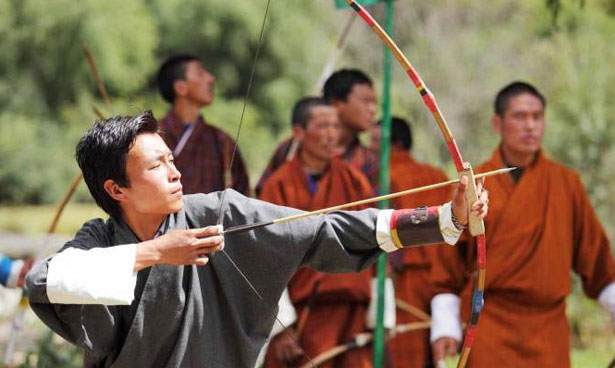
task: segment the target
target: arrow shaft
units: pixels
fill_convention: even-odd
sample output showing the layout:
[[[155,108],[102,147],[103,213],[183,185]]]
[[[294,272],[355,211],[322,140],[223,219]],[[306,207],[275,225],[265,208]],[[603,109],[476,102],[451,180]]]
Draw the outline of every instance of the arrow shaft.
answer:
[[[293,221],[330,212],[363,205],[385,200],[396,198],[407,195],[445,187],[459,182],[459,178],[448,181],[402,191],[385,195],[373,197],[361,200],[325,208],[310,212],[305,212],[298,214],[276,219],[268,222],[264,222],[253,224],[241,225],[228,228],[222,233],[228,234],[248,231],[265,226]],[[505,168],[474,175],[477,178],[484,178],[509,172],[515,168]]]

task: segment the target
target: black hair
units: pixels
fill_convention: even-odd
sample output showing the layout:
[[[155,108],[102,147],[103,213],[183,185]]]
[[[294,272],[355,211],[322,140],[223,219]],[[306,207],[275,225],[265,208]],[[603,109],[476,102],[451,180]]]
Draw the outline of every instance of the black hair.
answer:
[[[86,132],[80,140],[76,147],[76,156],[77,162],[83,174],[84,179],[92,196],[100,207],[113,218],[121,219],[121,209],[119,205],[104,189],[105,180],[111,179],[120,186],[128,188],[130,184],[126,172],[127,154],[139,134],[146,133],[159,133],[159,124],[150,111],[147,111],[135,116],[115,116],[108,119],[95,121],[91,129]]]
[[[405,120],[397,116],[393,116],[391,124],[391,144],[399,144],[407,150],[411,150],[413,146],[413,138],[410,124]]]
[[[201,61],[198,57],[188,54],[182,54],[169,57],[161,66],[157,75],[157,83],[160,94],[166,101],[172,104],[176,98],[175,94],[174,83],[178,80],[184,80],[186,76],[186,64],[192,61]]]
[[[390,140],[391,144],[399,144],[408,151],[412,149],[413,145],[413,137],[411,127],[408,121],[402,118],[394,115],[391,119],[391,129]],[[378,125],[382,126],[382,120],[378,121]]]
[[[326,81],[323,87],[323,98],[330,103],[334,101],[334,100],[345,101],[351,92],[355,84],[366,84],[372,87],[372,81],[365,73],[357,69],[340,69],[332,74]]]
[[[530,94],[538,98],[541,102],[544,108],[546,108],[546,99],[534,86],[526,82],[516,81],[509,84],[500,90],[497,95],[494,102],[494,113],[501,117],[504,117],[506,110],[511,99],[522,94]]]
[[[317,97],[304,97],[297,101],[294,106],[292,112],[291,120],[292,126],[298,126],[305,129],[309,120],[311,119],[312,109],[318,106],[330,106],[323,98]]]

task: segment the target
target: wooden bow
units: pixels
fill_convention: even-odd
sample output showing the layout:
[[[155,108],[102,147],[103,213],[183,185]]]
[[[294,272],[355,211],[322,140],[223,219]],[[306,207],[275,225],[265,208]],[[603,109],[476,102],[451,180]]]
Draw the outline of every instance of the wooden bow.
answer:
[[[392,39],[366,10],[354,0],[346,0],[349,5],[384,43],[391,51],[410,79],[421,96],[424,104],[431,113],[446,142],[449,153],[459,175],[468,177],[468,189],[466,193],[466,198],[469,204],[474,203],[478,198],[476,192],[474,176],[471,165],[463,160],[461,153],[444,117],[441,112],[433,95],[426,86],[420,76],[400,49]],[[480,314],[484,304],[484,287],[486,272],[486,243],[484,225],[483,221],[470,213],[469,220],[469,232],[476,238],[477,250],[478,274],[472,298],[472,312],[470,321],[466,330],[461,357],[458,363],[458,367],[464,367],[466,363],[473,343]]]

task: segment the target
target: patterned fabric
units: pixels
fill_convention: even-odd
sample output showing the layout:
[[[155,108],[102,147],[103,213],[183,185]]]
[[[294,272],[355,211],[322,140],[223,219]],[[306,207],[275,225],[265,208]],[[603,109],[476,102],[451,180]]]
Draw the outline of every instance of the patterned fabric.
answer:
[[[224,189],[230,187],[246,195],[250,195],[248,174],[239,150],[235,156],[232,169],[228,170],[235,145],[235,141],[222,131],[206,123],[200,115],[195,123],[193,131],[181,152],[175,159],[175,164],[182,175],[181,180],[185,194],[202,193],[207,193]],[[160,122],[164,140],[171,150],[175,148],[185,130],[185,125],[170,111]]]
[[[397,248],[410,247],[421,245],[425,245],[426,241],[433,244],[442,243],[444,239],[438,227],[438,206],[432,207],[422,207],[411,209],[395,210],[392,215],[390,224],[391,228],[391,235]]]

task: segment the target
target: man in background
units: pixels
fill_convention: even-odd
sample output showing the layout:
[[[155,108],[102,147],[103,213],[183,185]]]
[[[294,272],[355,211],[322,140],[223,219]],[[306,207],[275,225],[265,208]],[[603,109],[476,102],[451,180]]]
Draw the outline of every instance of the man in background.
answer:
[[[32,266],[33,261],[31,258],[21,259],[14,259],[0,253],[0,285],[1,285],[7,288],[20,288],[24,285],[25,276]]]
[[[377,110],[377,97],[371,79],[364,73],[357,69],[341,69],[332,74],[325,83],[323,89],[323,98],[336,109],[341,123],[341,134],[337,150],[342,159],[364,173],[369,179],[375,189],[378,179],[378,158],[370,149],[362,146],[358,138],[359,133],[366,131],[374,124]],[[256,188],[258,194],[267,178],[281,165],[288,160],[292,159],[301,142],[294,138],[283,141],[276,149]]]
[[[160,122],[165,142],[173,152],[175,164],[182,175],[182,182],[185,194],[196,193],[206,193],[227,188],[233,188],[245,195],[249,195],[249,180],[246,168],[239,152],[233,157],[235,141],[221,130],[207,123],[201,114],[201,110],[213,103],[214,95],[215,77],[203,67],[202,63],[197,57],[190,55],[175,55],[166,60],[160,68],[157,77],[159,90],[162,97],[172,105],[167,115]],[[232,158],[234,166],[230,167]]]
[[[492,126],[502,139],[488,161],[475,169],[477,173],[507,166],[520,169],[487,180],[486,187],[490,194],[490,212],[485,220],[487,244],[489,248],[488,269],[485,288],[485,306],[481,315],[475,342],[467,364],[471,367],[570,367],[570,338],[565,301],[571,290],[571,269],[580,276],[583,290],[588,297],[596,299],[610,312],[615,326],[615,265],[608,240],[577,173],[547,157],[541,147],[545,124],[546,99],[534,86],[523,82],[513,82],[502,89],[495,98]],[[437,292],[432,301],[432,322],[431,337],[435,361],[456,352],[462,337],[459,313],[461,301],[462,316],[467,320],[471,296],[475,254],[469,242],[453,252],[443,252],[432,262],[432,280]]]
[[[338,143],[343,130],[336,109],[320,98],[308,97],[297,101],[292,114],[293,136],[301,140],[302,144],[294,158],[284,163],[265,181],[260,198],[269,202],[309,211],[367,198],[372,194],[371,184],[360,171],[336,157]],[[298,322],[275,337],[270,345],[265,366],[270,368],[308,362],[308,357],[312,358],[323,352],[348,341],[357,334],[366,331],[366,316],[371,297],[370,283],[372,268],[367,269],[359,273],[337,274],[327,274],[306,268],[300,268],[292,278],[288,287],[291,300],[298,316]],[[326,363],[324,367],[371,367],[371,349],[366,347],[351,351]]]

